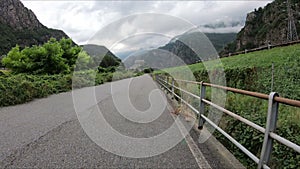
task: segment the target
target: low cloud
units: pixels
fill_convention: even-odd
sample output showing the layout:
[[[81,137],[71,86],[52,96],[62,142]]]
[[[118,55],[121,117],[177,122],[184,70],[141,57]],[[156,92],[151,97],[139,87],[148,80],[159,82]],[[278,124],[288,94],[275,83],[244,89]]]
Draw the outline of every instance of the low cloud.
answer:
[[[34,11],[40,21],[45,25],[49,27],[64,30],[77,44],[84,44],[90,41],[93,36],[100,30],[107,26],[107,25],[124,17],[139,13],[157,13],[169,15],[181,18],[197,26],[204,32],[214,32],[218,33],[227,32],[238,32],[242,27],[247,13],[257,8],[265,5],[272,1],[168,1],[116,1],[36,1],[22,0],[25,6]],[[176,30],[178,27],[175,22],[166,23],[156,18],[149,18],[147,19],[135,17],[133,22],[123,23],[118,28],[114,28],[119,35],[113,35],[117,38],[122,36],[131,35],[145,28],[150,27],[153,32],[162,32],[168,35],[172,35],[176,36],[180,30]],[[119,45],[114,52],[122,52],[140,48],[141,44],[146,48],[162,45],[168,41],[167,38],[161,38],[145,36],[143,38],[133,38],[122,45]],[[229,23],[234,22],[238,22],[242,24],[218,28],[205,27],[204,25],[218,23],[220,22]],[[104,39],[108,44],[117,39]],[[141,29],[139,25],[143,25]]]

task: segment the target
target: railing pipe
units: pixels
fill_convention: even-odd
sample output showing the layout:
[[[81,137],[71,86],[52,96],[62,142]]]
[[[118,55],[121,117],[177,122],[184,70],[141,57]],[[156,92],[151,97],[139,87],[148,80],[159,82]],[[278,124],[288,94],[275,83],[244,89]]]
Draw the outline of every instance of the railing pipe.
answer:
[[[202,99],[205,103],[212,106],[217,109],[221,111],[238,120],[259,131],[263,133],[265,133],[265,129],[262,127],[242,117],[228,110],[227,110],[224,108],[209,101],[204,99]]]
[[[220,132],[239,148],[253,160],[258,164],[258,169],[265,168],[270,168],[267,166],[269,162],[272,150],[272,145],[274,139],[281,143],[291,148],[300,154],[300,146],[280,136],[275,133],[277,119],[278,113],[278,107],[280,103],[297,107],[300,107],[300,101],[279,97],[277,93],[273,92],[269,95],[227,87],[202,82],[198,82],[176,79],[172,78],[171,84],[167,76],[165,81],[158,76],[155,77],[159,84],[169,92],[172,93],[173,98],[179,98],[181,102],[187,105],[194,112],[199,115],[199,129],[203,129],[203,123],[206,121]],[[267,118],[266,129],[220,106],[205,99],[206,86],[217,88],[236,93],[250,96],[262,99],[268,100],[268,113]],[[265,134],[261,152],[260,159],[255,156],[219,127],[204,115],[205,109],[205,104],[212,106],[238,120],[244,123]],[[185,86],[189,83],[201,85],[200,90],[200,97],[179,87],[175,86],[175,81],[184,82],[183,85]],[[198,110],[191,105],[181,97],[175,93],[175,88],[185,93],[198,99],[200,105]]]

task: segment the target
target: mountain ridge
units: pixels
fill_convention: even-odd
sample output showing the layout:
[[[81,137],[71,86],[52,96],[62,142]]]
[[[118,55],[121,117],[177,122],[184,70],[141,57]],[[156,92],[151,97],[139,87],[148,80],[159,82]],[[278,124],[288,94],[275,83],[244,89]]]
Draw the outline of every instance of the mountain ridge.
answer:
[[[157,49],[153,49],[142,53],[141,54],[133,55],[127,58],[124,62],[126,67],[129,68],[133,66],[136,60],[145,60],[145,67],[149,67],[159,69],[170,67],[193,64],[199,62],[203,60],[209,60],[208,56],[203,56],[200,58],[195,52],[200,52],[199,49],[191,49],[193,45],[189,44],[195,44],[209,46],[208,51],[215,53],[221,51],[226,44],[234,40],[236,35],[235,33],[202,33],[195,31],[197,32],[189,32],[175,37],[170,40],[166,45],[162,46]],[[211,45],[206,43],[211,42]],[[212,52],[211,50],[216,50]],[[211,49],[214,47],[215,49]]]
[[[38,20],[36,16],[30,9],[26,8],[20,0],[0,0],[0,30],[1,34],[0,39],[0,56],[6,54],[10,49],[18,44],[21,47],[36,45],[40,45],[48,41],[52,37],[58,40],[62,38],[69,38],[63,31],[49,28],[45,26]]]

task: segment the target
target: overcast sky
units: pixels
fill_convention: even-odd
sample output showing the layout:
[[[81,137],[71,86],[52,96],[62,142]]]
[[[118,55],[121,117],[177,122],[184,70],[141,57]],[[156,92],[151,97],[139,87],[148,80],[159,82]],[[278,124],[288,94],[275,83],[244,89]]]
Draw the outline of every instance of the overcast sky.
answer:
[[[242,23],[233,27],[230,27],[218,29],[202,29],[202,31],[209,32],[237,32],[240,30],[244,23],[247,13],[252,11],[256,8],[264,6],[271,1],[220,1],[149,1],[69,1],[46,1],[22,0],[25,6],[33,11],[37,16],[41,23],[48,27],[62,30],[70,36],[76,43],[81,44],[89,43],[90,38],[94,37],[95,34],[109,24],[122,18],[131,15],[145,13],[156,13],[169,15],[183,19],[195,25],[216,24],[214,23],[224,22],[229,25],[233,22],[237,21]],[[172,35],[174,34],[168,34],[169,29],[168,24],[163,22],[157,23],[153,20],[151,24],[156,26],[155,30],[161,29],[160,33],[165,34]],[[127,45],[126,47],[122,44],[117,44],[112,50],[117,53],[132,50],[134,45],[132,44],[132,49]],[[159,46],[159,43],[166,43],[169,39],[165,37],[160,41],[158,40],[148,40],[148,47],[156,47],[154,43]],[[135,37],[134,43],[136,44],[140,44]],[[133,31],[138,29],[129,29]],[[142,39],[140,35],[138,39]],[[130,34],[135,33],[131,31]]]

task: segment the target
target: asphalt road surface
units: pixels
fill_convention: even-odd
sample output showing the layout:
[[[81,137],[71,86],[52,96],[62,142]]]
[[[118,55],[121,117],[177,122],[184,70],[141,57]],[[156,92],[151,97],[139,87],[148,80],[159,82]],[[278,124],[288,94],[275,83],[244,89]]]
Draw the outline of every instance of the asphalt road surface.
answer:
[[[179,124],[175,122],[176,117],[169,112],[173,110],[169,104],[164,102],[164,100],[153,97],[158,88],[149,75],[145,76],[109,83],[93,88],[87,88],[76,90],[75,92],[79,98],[73,100],[71,92],[54,95],[44,99],[40,99],[29,103],[10,107],[0,108],[0,168],[209,168],[210,166],[206,161],[199,149],[195,147],[191,139],[180,139],[178,143],[166,151],[161,154],[149,157],[139,158],[125,157],[109,151],[116,149],[118,152],[118,146],[129,145],[122,152],[126,155],[131,154],[140,155],[151,154],[164,148],[163,144],[167,141],[172,143],[172,140],[163,140],[161,144],[157,142],[153,143],[146,142],[132,147],[132,142],[124,140],[111,140],[111,142],[107,142],[105,135],[101,135],[106,132],[101,130],[105,127],[101,120],[105,120],[116,131],[122,135],[132,138],[150,138],[163,134],[172,127],[176,129],[167,138],[177,137],[179,134],[183,134],[187,124]],[[125,98],[127,91],[131,105],[137,109],[137,113],[146,111],[146,113],[154,114],[161,109],[162,113],[154,120],[150,122],[143,122],[143,116],[147,114],[120,114],[120,109],[124,112],[132,111],[126,101],[116,105],[117,102]],[[94,126],[94,130],[89,130],[94,135],[100,134],[95,140],[86,131],[82,126],[88,127],[89,125]],[[101,148],[96,141],[100,138],[104,140]],[[100,121],[98,121],[99,115],[95,109],[100,110],[102,114]],[[138,150],[135,148],[142,145],[146,147]],[[89,91],[94,91],[94,96],[89,95]],[[155,102],[156,106],[152,107],[150,101]],[[80,101],[74,108],[74,102]],[[90,120],[86,124],[82,124],[85,120]],[[128,119],[127,116],[133,118],[132,120]],[[140,123],[133,120],[140,120]],[[150,150],[154,152],[144,152]],[[76,114],[76,111],[81,113]]]

